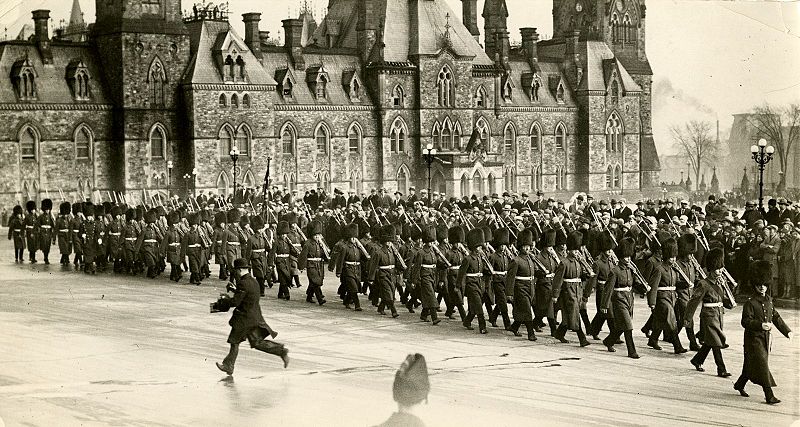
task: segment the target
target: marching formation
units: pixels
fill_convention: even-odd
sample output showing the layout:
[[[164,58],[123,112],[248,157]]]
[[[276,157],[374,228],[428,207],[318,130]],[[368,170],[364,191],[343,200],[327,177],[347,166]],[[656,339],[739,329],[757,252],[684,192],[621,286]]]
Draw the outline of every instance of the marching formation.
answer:
[[[218,265],[220,280],[239,279],[249,270],[262,296],[277,285],[277,298],[289,300],[306,273],[306,302],[325,305],[323,284],[326,273],[338,277],[337,295],[345,306],[359,312],[367,301],[381,315],[400,317],[400,312],[419,313],[419,320],[435,325],[457,316],[464,328],[486,334],[501,321],[504,330],[522,338],[521,327],[525,326],[527,340],[535,341],[544,328],[561,343],[568,343],[567,332],[574,332],[581,347],[599,339],[605,324],[610,332],[601,342],[611,352],[624,342],[628,358],[640,358],[633,340],[633,310],[637,294],[644,298],[652,313],[641,329],[649,338],[647,346],[661,351],[660,339],[671,344],[674,353],[696,352],[690,363],[700,372],[707,356],[712,352],[719,376],[730,377],[721,352],[727,347],[723,319],[725,310],[733,308],[743,288],[753,286],[755,296],[744,305],[742,324],[745,329],[745,370],[734,386],[743,396],[747,380],[763,386],[768,403],[778,403],[770,388],[775,384],[767,366],[769,334],[772,327],[789,337],[790,331],[773,307],[769,289],[774,273],[772,241],[778,230],[747,211],[739,220],[722,203],[712,202],[703,209],[681,201],[681,208],[673,209],[671,201],[639,202],[635,211],[617,200],[597,202],[579,193],[568,206],[551,199],[528,200],[527,195],[494,195],[484,200],[372,196],[345,200],[338,194],[331,201],[309,205],[301,199],[277,202],[279,195],[252,196],[235,204],[221,197],[172,199],[154,206],[128,206],[122,203],[61,203],[55,215],[52,200],[44,199],[38,211],[35,201],[15,208],[9,223],[9,239],[14,239],[15,261],[36,263],[39,251],[48,265],[51,247],[57,244],[61,263],[94,275],[99,270],[156,278],[170,267],[170,280],[180,282],[188,269],[190,284],[199,285],[212,274],[211,263]],[[589,306],[594,305],[594,317],[589,318]],[[696,329],[694,319],[698,310],[700,321]],[[285,355],[284,348],[272,351]]]

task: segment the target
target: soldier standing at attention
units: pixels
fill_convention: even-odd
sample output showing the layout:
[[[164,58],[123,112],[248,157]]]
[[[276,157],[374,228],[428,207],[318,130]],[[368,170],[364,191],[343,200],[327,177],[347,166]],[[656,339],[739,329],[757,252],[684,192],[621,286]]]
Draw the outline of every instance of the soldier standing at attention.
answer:
[[[23,258],[25,246],[25,230],[22,206],[16,205],[13,209],[11,217],[8,224],[9,228],[8,235],[8,241],[13,239],[14,245],[15,263],[23,263]]]
[[[52,214],[52,210],[53,204],[50,198],[42,200],[41,207],[42,212],[38,219],[39,228],[38,239],[38,247],[42,250],[44,261],[44,263],[49,265],[49,254],[51,245],[55,243],[56,237],[54,227],[55,223]]]
[[[29,261],[32,263],[36,263],[36,252],[38,249],[37,245],[38,223],[38,219],[36,213],[36,204],[33,200],[26,203],[26,209],[28,213],[24,218],[26,246],[29,253]]]
[[[85,221],[82,222],[80,234],[83,244],[84,262],[83,271],[88,274],[96,274],[95,258],[102,243],[101,231],[95,218],[94,206],[88,203],[84,208]]]
[[[184,258],[182,251],[181,238],[176,228],[176,224],[180,221],[180,217],[176,210],[169,213],[167,219],[169,228],[165,234],[164,239],[162,244],[167,260],[170,264],[170,280],[177,283],[181,279],[182,273],[181,265]]]
[[[72,251],[70,221],[71,206],[69,202],[62,202],[59,207],[59,215],[56,219],[55,225],[57,230],[57,238],[59,249],[61,256],[60,265],[69,265],[69,256]]]
[[[324,280],[324,272],[325,274],[324,262],[330,261],[326,252],[322,238],[323,226],[320,221],[315,220],[308,225],[308,232],[310,237],[303,245],[298,261],[298,269],[307,271],[308,284],[306,302],[313,303],[315,297],[317,303],[321,306],[327,303],[321,290]]]
[[[139,232],[139,228],[135,218],[136,216],[136,211],[130,207],[125,214],[126,223],[124,228],[123,235],[124,269],[127,274],[136,274],[137,264],[137,255],[136,244],[138,240]]]
[[[114,273],[122,273],[124,269],[123,238],[124,227],[125,227],[122,210],[120,206],[115,205],[111,207],[112,220],[108,226],[107,241],[109,249],[109,254],[112,260]]]
[[[562,321],[556,332],[556,338],[563,343],[570,342],[565,339],[565,335],[568,329],[577,333],[581,348],[590,345],[583,331],[579,316],[580,300],[582,293],[582,278],[593,273],[586,270],[586,266],[582,265],[578,257],[583,256],[579,253],[582,242],[582,235],[578,230],[569,234],[567,240],[567,254],[556,269],[553,281],[553,303],[561,302]]]

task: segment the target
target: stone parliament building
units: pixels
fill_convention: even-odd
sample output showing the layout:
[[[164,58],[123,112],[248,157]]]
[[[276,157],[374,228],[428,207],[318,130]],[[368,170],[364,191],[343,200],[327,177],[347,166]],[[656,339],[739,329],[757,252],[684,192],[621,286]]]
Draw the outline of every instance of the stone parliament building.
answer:
[[[645,0],[553,0],[553,39],[541,40],[535,28],[521,28],[522,45],[512,47],[507,26],[508,10],[505,0],[483,1],[484,34],[477,28],[478,0],[462,0],[462,22],[444,0],[329,0],[326,16],[318,24],[306,9],[299,18],[283,20],[284,43],[278,44],[259,25],[260,13],[244,13],[244,36],[233,31],[226,11],[197,5],[183,12],[180,0],[96,0],[96,21],[86,26],[76,0],[69,26],[49,34],[49,10],[33,10],[34,31],[30,37],[0,42],[0,171],[0,204],[65,197],[122,192],[203,190],[226,194],[233,188],[232,146],[239,149],[237,184],[255,188],[263,183],[269,157],[272,184],[301,191],[314,188],[366,191],[377,187],[405,192],[410,186],[427,187],[428,167],[421,150],[431,143],[439,150],[431,168],[432,188],[456,196],[507,191],[571,194],[576,191],[636,193],[658,185],[660,167],[651,127],[651,69],[645,52]]]

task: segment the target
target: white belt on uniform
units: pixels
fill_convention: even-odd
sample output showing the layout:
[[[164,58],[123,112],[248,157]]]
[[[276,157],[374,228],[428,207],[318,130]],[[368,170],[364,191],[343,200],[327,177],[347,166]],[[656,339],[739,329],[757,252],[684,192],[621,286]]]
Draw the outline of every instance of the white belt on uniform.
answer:
[[[534,277],[530,276],[517,276],[516,275],[515,280],[522,281],[532,281]]]
[[[723,303],[721,302],[718,302],[714,303],[703,303],[703,307],[714,308],[719,307],[723,307]]]
[[[230,245],[239,246],[240,244],[240,242],[234,242],[228,241],[227,244]]]
[[[481,273],[467,273],[466,276],[467,277],[475,278],[480,277],[482,277],[483,274]]]
[[[354,266],[359,266],[360,264],[360,262],[358,261],[345,261],[346,266],[347,265]]]
[[[188,245],[188,248],[198,248],[202,246],[199,244],[191,244],[193,245]]]
[[[451,270],[459,270],[460,268],[460,266],[452,266],[448,268]]]
[[[33,227],[35,226],[27,225],[26,228],[31,229],[35,228]]]
[[[48,229],[52,228],[52,226],[50,225],[40,225],[41,228]]]
[[[624,287],[622,288],[614,288],[614,291],[621,292],[628,292],[632,291],[632,287]]]
[[[597,280],[597,284],[602,285],[604,285],[608,282],[604,280]]]
[[[117,232],[110,232],[109,235],[116,236],[121,236],[121,233]]]
[[[379,266],[379,269],[384,270],[390,270],[395,268],[395,266],[393,265],[389,265],[385,266]]]
[[[78,233],[81,231],[78,229],[73,229],[73,232]]]
[[[564,279],[562,280],[566,283],[579,283],[583,281],[579,278],[571,278],[569,279]]]
[[[145,238],[144,243],[158,243],[158,241],[154,239],[146,239]]]
[[[59,232],[68,232],[71,230],[67,229],[59,229]]]
[[[174,243],[170,243],[169,246],[179,246],[182,244],[179,242],[172,242]]]
[[[307,258],[307,261],[317,262],[321,262],[323,261],[322,258]]]
[[[677,288],[673,286],[671,287],[660,287],[656,290],[659,291],[675,291],[676,289]]]
[[[264,248],[260,248],[262,249],[252,249],[251,253],[252,252],[257,253],[265,252],[266,249]]]
[[[125,238],[126,241],[135,241],[138,239],[136,238]]]
[[[436,265],[434,264],[421,264],[422,269],[423,268],[430,269],[435,269],[436,267]]]
[[[496,271],[492,274],[495,275],[505,275],[506,273],[506,271]]]
[[[277,254],[276,257],[279,258],[287,258],[291,255],[287,254]]]

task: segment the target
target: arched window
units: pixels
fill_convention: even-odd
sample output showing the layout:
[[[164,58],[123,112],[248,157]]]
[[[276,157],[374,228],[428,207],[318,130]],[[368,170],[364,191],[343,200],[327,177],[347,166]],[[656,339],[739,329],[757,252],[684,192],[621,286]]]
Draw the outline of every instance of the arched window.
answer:
[[[538,123],[534,123],[531,129],[530,134],[530,140],[531,150],[535,151],[539,151],[541,147],[541,129]]]
[[[316,87],[315,91],[317,99],[325,99],[327,96],[327,92],[326,90],[327,78],[323,75],[321,73],[316,82]]]
[[[75,65],[71,64],[67,71],[75,70],[73,75],[70,80],[74,96],[76,100],[89,100],[89,74],[82,62],[80,62]]]
[[[539,93],[541,86],[541,81],[538,76],[534,76],[534,78],[531,84],[531,100],[535,102],[539,102]]]
[[[513,125],[510,121],[506,126],[504,133],[504,151],[507,153],[513,153],[515,148],[516,136],[516,132]]]
[[[432,142],[434,146],[438,149],[441,149],[441,140],[440,125],[438,121],[437,120],[434,124],[432,132]]]
[[[494,175],[490,173],[487,177],[487,193],[496,193],[496,184]]]
[[[466,172],[462,175],[460,182],[460,184],[461,196],[469,196],[470,194],[470,182]]]
[[[284,186],[287,191],[292,191],[296,189],[296,178],[294,174],[293,173],[291,174],[285,174],[284,177]]]
[[[484,108],[488,107],[487,99],[488,99],[486,90],[483,85],[478,87],[475,97],[475,104],[476,108]]]
[[[27,127],[22,130],[19,137],[20,147],[20,155],[22,160],[35,160],[37,157],[38,134],[32,127]]]
[[[561,103],[565,102],[565,90],[563,84],[564,83],[559,83],[557,90],[556,98],[557,102]]]
[[[477,170],[473,173],[472,182],[472,190],[473,194],[477,194],[479,195],[484,194],[483,183],[483,179],[479,171]]]
[[[238,127],[236,134],[236,145],[239,151],[241,156],[250,156],[251,137],[252,133],[248,125],[243,123]]]
[[[231,107],[235,109],[237,109],[239,108],[239,104],[238,95],[235,93],[231,95]]]
[[[158,159],[162,159],[165,157],[166,137],[166,133],[163,127],[159,123],[153,127],[150,133],[150,152],[151,158]]]
[[[394,122],[391,129],[390,136],[390,151],[400,153],[405,151],[405,144],[407,133],[407,129],[405,123],[399,116]]]
[[[446,118],[442,125],[441,140],[441,147],[440,145],[442,151],[451,151],[453,143],[452,138],[452,124],[448,117]]]
[[[315,138],[317,151],[322,154],[327,154],[328,150],[328,146],[330,141],[330,133],[327,126],[323,123],[320,123],[315,131]]]
[[[619,18],[617,14],[613,12],[611,19],[610,24],[612,35],[612,40],[615,44],[616,43],[620,41],[619,26]]]
[[[399,169],[397,173],[397,179],[396,177],[397,185],[397,190],[404,194],[408,194],[408,180],[409,174],[406,166],[402,165]]]
[[[505,190],[510,192],[515,190],[516,186],[516,177],[515,172],[513,167],[508,167],[510,168],[506,168],[504,177],[505,181]]]
[[[362,184],[361,175],[359,171],[352,171],[350,178],[350,189],[358,194],[362,194]]]
[[[453,76],[449,67],[446,64],[440,71],[437,79],[438,101],[438,105],[442,107],[451,107],[453,104],[454,93]]]
[[[360,126],[356,123],[353,123],[348,130],[348,144],[350,153],[358,153],[361,151],[362,139],[362,134]]]
[[[91,149],[92,145],[92,136],[89,130],[85,125],[81,125],[77,130],[75,134],[75,147],[76,159],[90,159],[92,151]]]
[[[623,42],[628,43],[633,41],[633,31],[630,16],[626,13],[622,21],[622,29],[623,35],[622,33]]]
[[[288,99],[293,97],[293,84],[291,80],[292,79],[287,78],[286,79],[283,85],[283,97]]]
[[[148,75],[148,82],[150,86],[150,104],[154,106],[163,106],[165,103],[165,96],[166,76],[164,68],[162,64],[158,58],[155,58],[152,63]]]
[[[610,152],[617,152],[621,150],[622,128],[621,120],[620,119],[616,112],[612,112],[607,121],[606,128],[606,150]]]
[[[555,135],[555,145],[556,149],[564,149],[566,142],[566,131],[563,123],[559,123],[556,128]]]
[[[219,156],[224,159],[228,157],[233,147],[234,139],[234,131],[229,125],[225,124],[220,128],[218,136]]]
[[[327,171],[322,171],[318,173],[317,178],[317,185],[319,189],[323,189],[327,192],[329,188],[329,181],[330,183],[329,175]]]
[[[227,98],[225,94],[223,93],[221,93],[219,99],[219,106],[222,108],[226,108],[227,106]]]
[[[291,123],[287,123],[281,132],[282,148],[283,155],[284,154],[294,155],[295,152],[296,132],[293,126]]]
[[[243,107],[249,109],[251,106],[250,98],[248,94],[244,94],[242,98],[242,103]]]
[[[229,54],[224,61],[223,73],[224,81],[233,81],[235,73],[235,64],[233,59]]]
[[[609,189],[615,188],[614,185],[614,170],[613,166],[608,166],[606,174],[606,188]]]
[[[621,185],[623,177],[622,176],[622,170],[621,166],[617,165],[615,169],[614,178],[614,188],[619,189],[621,189]]]
[[[360,85],[358,81],[359,80],[353,79],[352,85],[352,89],[351,98],[356,100],[360,98]]]
[[[460,151],[462,148],[462,131],[461,127],[460,122],[456,122],[456,124],[454,128],[453,137],[453,149],[456,150]]]
[[[532,168],[531,183],[531,190],[540,190],[542,187],[542,174],[540,166],[537,165]]]
[[[242,187],[247,188],[254,188],[255,179],[251,170],[248,170],[245,174],[242,183]]]
[[[493,151],[491,145],[490,131],[488,125],[483,117],[480,117],[476,123],[476,129],[478,132],[478,136],[481,143],[485,151],[489,152]]]
[[[245,72],[245,62],[244,62],[242,57],[238,55],[236,62],[236,79],[240,81],[244,81],[246,73]]]
[[[565,167],[563,166],[557,166],[556,169],[556,191],[560,191],[564,190],[564,188],[566,180],[566,176]]]
[[[404,92],[402,86],[396,85],[392,92],[392,102],[394,107],[398,108],[402,108],[404,105]]]
[[[611,102],[614,104],[617,104],[619,100],[619,86],[616,79],[614,79],[611,84],[610,89]]]
[[[226,173],[222,172],[219,176],[216,182],[217,193],[223,196],[228,196],[229,186],[229,182]]]

